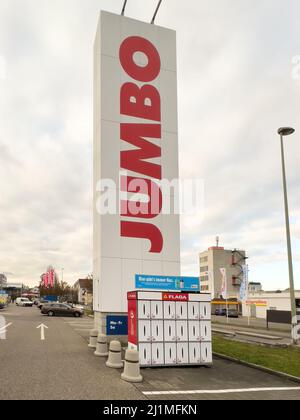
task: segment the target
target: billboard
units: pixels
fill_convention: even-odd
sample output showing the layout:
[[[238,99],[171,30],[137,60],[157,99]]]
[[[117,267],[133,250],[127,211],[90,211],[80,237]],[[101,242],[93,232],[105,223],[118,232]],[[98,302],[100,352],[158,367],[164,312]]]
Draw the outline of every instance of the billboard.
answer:
[[[141,275],[135,275],[135,285],[136,289],[154,290],[169,291],[181,291],[196,292],[200,292],[200,281],[199,277],[189,277],[167,276],[163,276]]]
[[[127,312],[127,292],[135,288],[135,273],[150,275],[154,273],[167,276],[180,276],[180,250],[179,215],[172,211],[172,204],[177,195],[173,188],[168,190],[162,188],[163,183],[171,182],[178,179],[177,79],[176,58],[176,35],[174,31],[103,11],[100,17],[94,48],[94,218],[94,263],[94,310],[102,312]],[[170,212],[166,211],[167,203],[171,203]]]

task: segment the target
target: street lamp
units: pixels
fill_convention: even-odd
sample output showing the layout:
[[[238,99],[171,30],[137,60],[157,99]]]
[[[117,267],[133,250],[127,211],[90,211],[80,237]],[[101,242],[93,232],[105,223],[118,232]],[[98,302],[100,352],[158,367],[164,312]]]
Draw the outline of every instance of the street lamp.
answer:
[[[286,231],[287,239],[288,260],[289,270],[290,294],[291,303],[292,325],[292,339],[294,344],[297,344],[297,313],[296,304],[294,283],[293,268],[292,254],[291,241],[290,231],[289,212],[287,190],[286,174],[285,165],[284,146],[283,141],[283,137],[289,136],[295,132],[295,129],[288,127],[283,127],[278,130],[279,137],[280,135],[281,147],[282,173],[283,177],[284,202],[285,206]]]

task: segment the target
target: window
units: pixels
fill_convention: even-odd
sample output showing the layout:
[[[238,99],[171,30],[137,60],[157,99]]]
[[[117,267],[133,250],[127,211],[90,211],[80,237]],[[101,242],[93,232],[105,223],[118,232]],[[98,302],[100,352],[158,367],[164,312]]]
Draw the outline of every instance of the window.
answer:
[[[200,262],[201,264],[204,263],[208,262],[208,257],[206,256],[207,257],[202,257],[200,258]]]
[[[209,278],[206,274],[205,276],[201,276],[200,278],[200,282],[208,282],[209,280]]]
[[[201,273],[206,272],[207,272],[209,267],[207,266],[202,266],[204,267],[200,267],[200,271]]]

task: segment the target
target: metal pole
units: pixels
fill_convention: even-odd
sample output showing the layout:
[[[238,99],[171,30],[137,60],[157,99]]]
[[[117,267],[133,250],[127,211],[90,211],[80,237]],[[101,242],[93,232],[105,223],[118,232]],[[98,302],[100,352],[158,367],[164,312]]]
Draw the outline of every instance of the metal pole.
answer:
[[[297,315],[295,294],[294,283],[293,269],[292,254],[291,241],[290,232],[289,211],[287,191],[286,172],[285,165],[285,161],[283,139],[283,135],[280,135],[281,145],[282,174],[283,176],[284,201],[285,207],[286,231],[287,239],[288,261],[289,271],[290,293],[291,302],[292,322],[292,335],[293,343],[297,345],[297,339],[295,335],[297,324]]]
[[[121,15],[124,16],[127,3],[128,0],[125,0],[123,6],[122,10]]]
[[[155,22],[156,17],[162,2],[162,0],[159,0],[159,2],[155,11],[154,15],[152,19],[151,24],[154,24]]]

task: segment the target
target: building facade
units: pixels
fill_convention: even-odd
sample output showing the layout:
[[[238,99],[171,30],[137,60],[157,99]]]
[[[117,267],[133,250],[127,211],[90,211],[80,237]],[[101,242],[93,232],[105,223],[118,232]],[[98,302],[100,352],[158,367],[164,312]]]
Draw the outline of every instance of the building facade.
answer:
[[[202,252],[199,257],[200,269],[200,277],[201,291],[207,293],[211,293],[213,299],[218,299],[222,297],[222,275],[220,269],[225,268],[227,277],[227,292],[228,298],[239,299],[240,287],[243,280],[243,267],[246,262],[246,252],[242,250],[227,250],[222,247],[217,246],[209,248],[207,251]]]
[[[86,306],[92,306],[93,302],[93,279],[80,279],[75,283],[74,288],[78,294],[78,302]]]
[[[250,293],[247,302],[243,304],[243,316],[250,316],[254,318],[265,319],[267,318],[267,311],[270,310],[287,311],[291,311],[291,307],[290,292],[288,288],[287,290],[283,291],[272,291],[266,292],[261,290],[261,291],[254,293]],[[295,291],[296,299],[296,303],[299,313],[300,311],[300,291]]]

